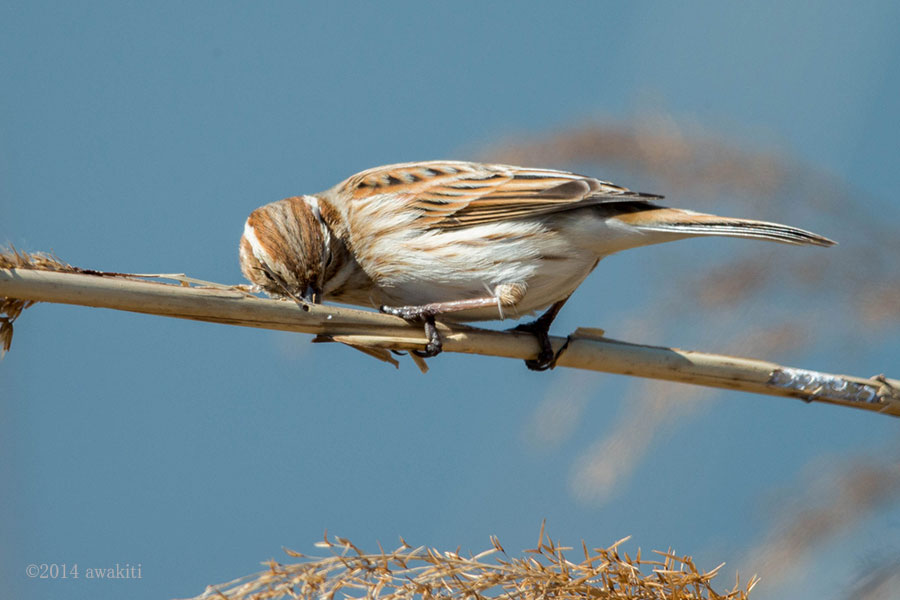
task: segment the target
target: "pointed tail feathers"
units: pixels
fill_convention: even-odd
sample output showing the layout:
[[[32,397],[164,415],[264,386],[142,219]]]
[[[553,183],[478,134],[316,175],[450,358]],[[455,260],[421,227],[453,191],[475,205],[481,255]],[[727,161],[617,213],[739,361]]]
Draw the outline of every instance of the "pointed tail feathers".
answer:
[[[674,234],[686,236],[722,236],[765,240],[796,245],[813,245],[826,247],[836,245],[834,241],[809,231],[781,224],[737,218],[722,217],[685,210],[668,208],[661,208],[621,215],[617,218],[643,231],[652,232],[670,232]]]

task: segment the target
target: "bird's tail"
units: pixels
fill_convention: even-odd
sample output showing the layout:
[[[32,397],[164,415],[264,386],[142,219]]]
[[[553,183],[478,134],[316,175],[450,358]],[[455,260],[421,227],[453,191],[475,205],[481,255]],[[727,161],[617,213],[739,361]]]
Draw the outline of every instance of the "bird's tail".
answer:
[[[656,208],[648,210],[621,215],[617,218],[645,232],[670,233],[679,236],[687,237],[711,235],[765,240],[797,245],[813,245],[826,247],[836,245],[834,241],[809,231],[781,224],[747,219],[723,217],[679,209],[667,208]]]

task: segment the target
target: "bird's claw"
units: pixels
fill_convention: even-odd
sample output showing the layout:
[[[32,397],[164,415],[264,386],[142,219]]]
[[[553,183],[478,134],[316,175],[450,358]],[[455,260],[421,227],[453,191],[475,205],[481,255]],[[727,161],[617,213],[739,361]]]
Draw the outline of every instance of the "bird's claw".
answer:
[[[533,371],[542,371],[554,369],[559,356],[566,347],[567,344],[562,347],[559,352],[554,352],[548,333],[549,323],[539,318],[529,323],[518,325],[511,330],[531,333],[537,340],[541,348],[536,359],[527,359],[524,361],[527,368]]]
[[[539,371],[552,370],[556,365],[556,355],[551,351],[548,353],[542,350],[539,354],[537,359],[527,359],[524,361],[526,366],[529,370],[541,372]]]
[[[441,344],[436,345],[430,342],[425,345],[425,350],[411,350],[411,352],[417,356],[424,358],[430,358],[436,356],[442,352]]]

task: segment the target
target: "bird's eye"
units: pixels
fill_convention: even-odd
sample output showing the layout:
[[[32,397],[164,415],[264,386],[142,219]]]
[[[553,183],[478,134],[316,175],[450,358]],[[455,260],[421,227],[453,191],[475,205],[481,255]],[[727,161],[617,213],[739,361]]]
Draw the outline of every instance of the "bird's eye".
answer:
[[[275,279],[267,268],[263,267],[259,267],[257,270],[263,274],[266,279],[270,282],[274,283]]]

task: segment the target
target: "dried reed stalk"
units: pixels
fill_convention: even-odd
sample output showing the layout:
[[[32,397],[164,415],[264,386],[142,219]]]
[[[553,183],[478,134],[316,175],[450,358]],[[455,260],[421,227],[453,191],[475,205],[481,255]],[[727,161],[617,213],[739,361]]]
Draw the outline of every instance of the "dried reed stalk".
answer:
[[[179,275],[139,276],[79,269],[42,254],[25,254],[14,250],[0,254],[0,309],[6,317],[0,317],[0,339],[8,349],[12,336],[12,323],[24,308],[35,302],[50,302],[116,309],[149,314],[259,328],[317,334],[316,341],[334,341],[351,345],[383,360],[396,363],[387,350],[409,350],[423,347],[425,340],[422,328],[386,314],[326,305],[316,305],[300,308],[292,302],[263,299],[252,295],[245,287],[206,283]],[[829,403],[900,416],[900,381],[878,376],[870,378],[836,375],[793,368],[766,361],[636,344],[605,338],[601,330],[581,328],[567,338],[550,338],[556,348],[567,347],[558,360],[560,366],[622,374]],[[509,331],[495,331],[459,325],[439,324],[445,351],[523,359],[534,358],[539,348],[531,334]],[[179,285],[143,280],[138,277],[159,277],[179,280]]]
[[[209,588],[194,600],[257,600],[288,599],[331,600],[336,597],[393,600],[423,599],[474,600],[499,598],[512,600],[577,599],[593,598],[597,600],[664,599],[692,600],[701,599],[744,600],[758,580],[751,578],[743,589],[737,581],[733,590],[719,593],[709,585],[721,566],[709,572],[700,572],[690,558],[659,552],[656,560],[642,559],[640,550],[634,558],[618,551],[621,541],[608,548],[591,550],[582,542],[583,559],[579,562],[568,560],[563,553],[572,549],[558,546],[545,536],[542,528],[538,548],[526,551],[525,558],[509,558],[495,537],[491,538],[492,548],[473,556],[462,556],[459,551],[443,552],[424,547],[412,548],[401,537],[401,547],[389,552],[365,553],[346,539],[326,536],[317,546],[331,550],[332,557],[312,558],[286,549],[287,555],[305,560],[290,565],[269,560],[267,571]]]

